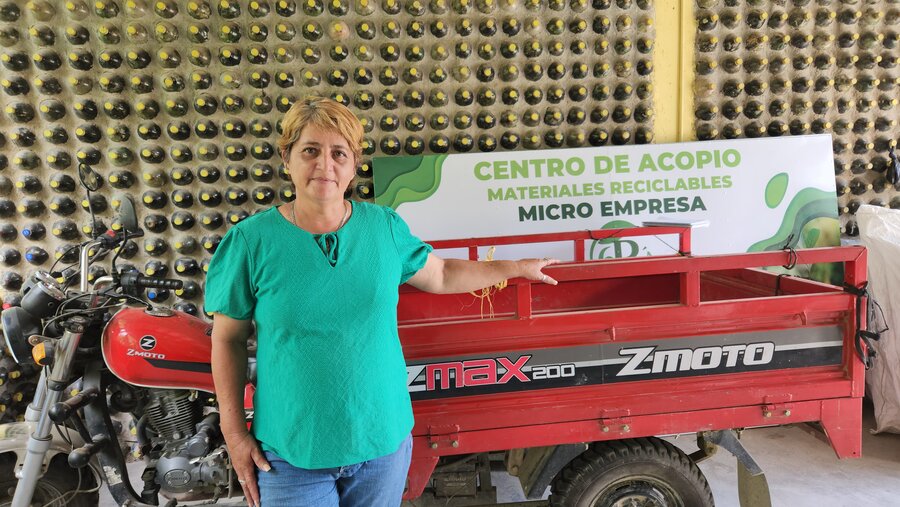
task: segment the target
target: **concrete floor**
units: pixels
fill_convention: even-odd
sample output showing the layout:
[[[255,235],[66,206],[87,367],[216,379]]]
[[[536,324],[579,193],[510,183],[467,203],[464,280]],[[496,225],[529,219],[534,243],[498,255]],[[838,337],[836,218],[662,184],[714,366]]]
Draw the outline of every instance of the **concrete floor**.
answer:
[[[871,404],[864,407],[863,439],[863,458],[838,460],[829,445],[817,435],[797,426],[756,429],[745,432],[741,441],[766,472],[773,506],[794,507],[859,507],[900,505],[900,435],[892,434],[871,435],[870,431],[875,425]],[[715,457],[699,465],[712,489],[718,507],[738,507],[736,461],[729,453],[719,452]],[[697,447],[685,445],[685,450]]]
[[[796,426],[761,428],[744,432],[742,442],[766,473],[774,507],[860,507],[900,505],[900,435],[890,434],[872,435],[869,430],[875,426],[871,405],[864,404],[863,458],[853,460],[838,460],[827,443],[809,430]],[[700,464],[713,492],[717,507],[738,507],[736,460],[732,456],[721,449],[716,455]],[[498,489],[499,501],[506,502],[525,500],[517,480],[502,473],[495,472],[492,479]],[[689,454],[697,449],[693,435],[670,439]],[[100,507],[116,507],[104,489],[101,495]]]

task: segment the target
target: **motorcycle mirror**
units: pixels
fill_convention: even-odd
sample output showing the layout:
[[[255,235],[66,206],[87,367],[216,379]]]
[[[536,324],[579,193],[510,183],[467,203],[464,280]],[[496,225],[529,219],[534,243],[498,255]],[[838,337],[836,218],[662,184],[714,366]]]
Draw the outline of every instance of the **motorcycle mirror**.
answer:
[[[118,220],[125,231],[132,232],[138,231],[139,227],[134,203],[131,197],[126,195],[121,195],[116,198],[120,202],[118,210],[119,217]]]
[[[103,184],[103,180],[101,176],[88,165],[84,163],[79,163],[78,168],[78,172],[81,183],[87,190],[93,192],[99,190]]]

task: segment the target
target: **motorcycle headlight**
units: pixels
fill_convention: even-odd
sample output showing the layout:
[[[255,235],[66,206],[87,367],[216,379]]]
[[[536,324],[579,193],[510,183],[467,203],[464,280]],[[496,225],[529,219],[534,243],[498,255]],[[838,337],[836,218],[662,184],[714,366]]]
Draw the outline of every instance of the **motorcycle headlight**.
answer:
[[[33,361],[31,354],[31,345],[28,343],[28,339],[31,335],[40,334],[41,330],[40,325],[40,321],[36,319],[29,313],[21,307],[12,307],[3,311],[0,315],[0,321],[2,325],[4,339],[10,354],[16,362],[20,364]]]
[[[20,306],[24,309],[31,315],[39,319],[48,317],[54,314],[57,309],[65,298],[65,294],[57,282],[48,273],[39,271],[29,277],[29,281],[23,289],[23,296]]]

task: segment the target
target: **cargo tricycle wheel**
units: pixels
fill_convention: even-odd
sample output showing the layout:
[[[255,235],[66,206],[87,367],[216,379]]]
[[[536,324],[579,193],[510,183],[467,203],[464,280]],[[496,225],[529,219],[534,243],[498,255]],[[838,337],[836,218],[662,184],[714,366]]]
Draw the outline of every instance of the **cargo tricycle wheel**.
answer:
[[[682,451],[665,441],[653,437],[595,443],[581,455],[573,460],[557,475],[551,487],[550,505],[554,507],[713,507],[714,503],[709,485],[699,469]]]

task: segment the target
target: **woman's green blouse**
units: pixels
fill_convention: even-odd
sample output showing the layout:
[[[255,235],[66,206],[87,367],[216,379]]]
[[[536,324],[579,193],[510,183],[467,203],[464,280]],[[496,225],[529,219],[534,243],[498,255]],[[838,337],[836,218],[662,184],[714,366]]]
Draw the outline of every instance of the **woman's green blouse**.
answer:
[[[231,228],[219,245],[210,263],[206,281],[205,311],[255,321],[258,342],[257,377],[252,432],[264,449],[275,453],[296,467],[312,469],[350,465],[393,453],[412,429],[413,417],[407,386],[407,375],[397,329],[398,287],[423,267],[432,248],[411,234],[405,222],[391,209],[367,203],[352,202],[352,213],[346,224],[335,232],[315,236],[293,225],[274,208],[256,214]]]

